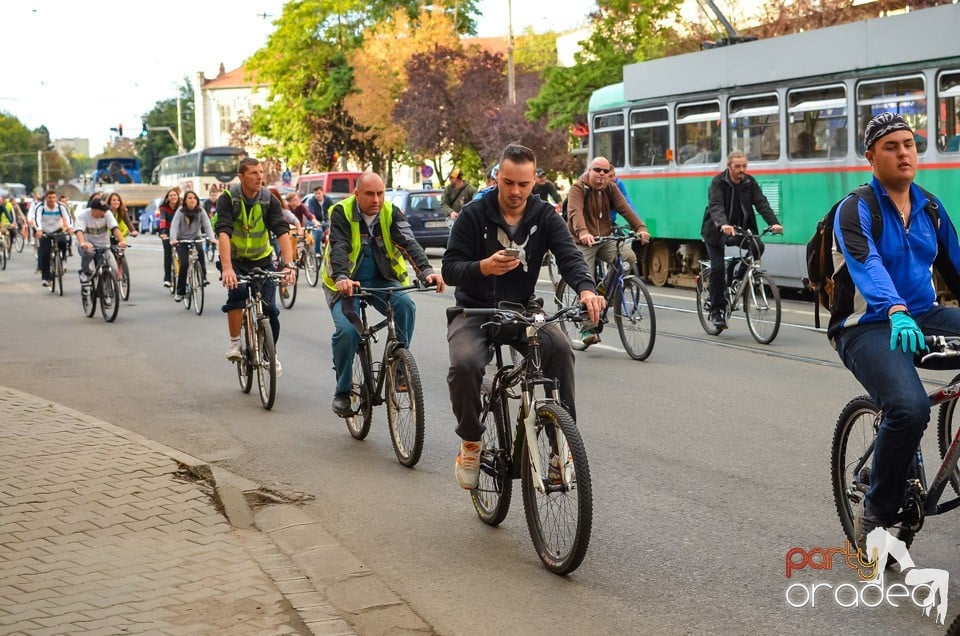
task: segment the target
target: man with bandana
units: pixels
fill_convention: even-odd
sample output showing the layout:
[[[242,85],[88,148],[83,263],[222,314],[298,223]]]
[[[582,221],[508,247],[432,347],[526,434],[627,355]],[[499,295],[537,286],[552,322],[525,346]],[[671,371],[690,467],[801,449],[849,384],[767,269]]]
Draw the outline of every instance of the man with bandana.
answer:
[[[955,228],[940,200],[914,183],[919,159],[914,134],[908,123],[898,114],[883,111],[868,122],[864,131],[864,154],[874,173],[869,185],[877,202],[852,194],[840,204],[834,222],[835,249],[843,258],[836,268],[834,302],[827,335],[845,366],[850,369],[882,411],[883,417],[876,438],[869,486],[862,509],[855,514],[855,536],[858,547],[865,550],[865,538],[875,527],[888,527],[895,519],[903,499],[908,470],[930,416],[929,400],[914,364],[914,353],[925,348],[924,335],[960,336],[960,308],[937,305],[932,276],[934,261],[947,282],[960,282],[960,246]],[[882,232],[874,239],[873,223],[881,223]]]

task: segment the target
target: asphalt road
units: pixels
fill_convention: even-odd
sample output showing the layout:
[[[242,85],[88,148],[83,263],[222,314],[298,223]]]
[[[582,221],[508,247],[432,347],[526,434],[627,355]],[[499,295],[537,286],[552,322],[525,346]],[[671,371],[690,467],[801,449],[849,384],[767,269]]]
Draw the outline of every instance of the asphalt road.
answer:
[[[518,496],[506,521],[496,530],[481,523],[452,476],[457,444],[445,380],[447,361],[443,309],[452,303],[452,294],[418,293],[418,324],[413,346],[426,392],[427,436],[422,462],[413,470],[400,467],[392,453],[383,409],[375,411],[373,430],[365,442],[354,441],[329,408],[334,386],[329,340],[332,324],[320,290],[302,286],[295,308],[281,313],[282,331],[278,349],[284,367],[274,411],[263,411],[256,396],[240,394],[234,368],[223,360],[227,323],[218,309],[226,295],[215,281],[208,289],[207,307],[200,318],[174,302],[161,284],[159,239],[141,236],[127,253],[132,269],[132,295],[113,324],[82,316],[76,273],[68,275],[65,297],[54,297],[41,287],[28,251],[15,255],[0,277],[0,319],[5,337],[0,382],[68,405],[225,467],[260,483],[313,493],[323,508],[327,528],[410,603],[440,633],[832,634],[860,628],[867,633],[939,634],[946,630],[902,598],[897,606],[841,608],[832,591],[857,577],[836,557],[830,569],[808,567],[785,576],[785,558],[789,550],[844,546],[831,495],[828,457],[834,424],[842,405],[862,391],[812,324],[812,307],[804,302],[784,300],[784,327],[772,346],[756,345],[739,315],[721,337],[707,337],[699,327],[690,290],[655,289],[659,337],[647,362],[632,362],[621,350],[615,330],[605,331],[602,344],[577,355],[578,410],[594,484],[594,523],[591,546],[582,567],[566,579],[543,570],[533,550]],[[920,566],[960,572],[959,542],[947,531],[950,517],[929,518],[910,553]],[[923,446],[931,468],[936,461],[932,434]],[[805,593],[813,583],[823,583],[812,608]],[[850,588],[839,594],[842,604],[851,604]],[[950,374],[923,373],[929,380],[946,379]],[[960,604],[948,610],[947,623],[960,609]],[[902,579],[888,572],[887,585]]]

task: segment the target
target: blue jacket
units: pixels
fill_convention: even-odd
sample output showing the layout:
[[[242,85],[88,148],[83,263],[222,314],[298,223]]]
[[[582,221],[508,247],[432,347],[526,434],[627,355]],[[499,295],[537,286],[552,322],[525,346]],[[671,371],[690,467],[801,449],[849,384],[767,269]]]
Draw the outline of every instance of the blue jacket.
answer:
[[[878,243],[874,243],[871,213],[865,201],[849,197],[842,202],[834,221],[835,305],[832,311],[828,335],[831,340],[844,328],[871,322],[887,321],[890,307],[903,304],[913,316],[921,314],[934,307],[936,296],[931,271],[935,264],[953,293],[960,292],[960,248],[956,230],[941,202],[934,196],[939,212],[939,228],[935,227],[931,218],[924,209],[929,199],[920,187],[913,183],[910,190],[911,212],[908,227],[904,227],[900,214],[881,183],[874,177],[870,183],[880,204],[883,227]]]

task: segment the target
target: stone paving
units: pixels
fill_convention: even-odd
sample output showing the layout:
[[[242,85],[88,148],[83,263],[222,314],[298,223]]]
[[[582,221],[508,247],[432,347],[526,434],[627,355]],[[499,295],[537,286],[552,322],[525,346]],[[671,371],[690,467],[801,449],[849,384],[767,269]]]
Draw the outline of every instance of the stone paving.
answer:
[[[40,398],[0,386],[0,634],[135,634],[349,634],[355,632],[302,570],[265,535],[255,529],[234,529],[217,508],[210,486],[193,480],[183,466],[202,462],[124,430]],[[382,631],[419,631],[422,625],[381,625]]]

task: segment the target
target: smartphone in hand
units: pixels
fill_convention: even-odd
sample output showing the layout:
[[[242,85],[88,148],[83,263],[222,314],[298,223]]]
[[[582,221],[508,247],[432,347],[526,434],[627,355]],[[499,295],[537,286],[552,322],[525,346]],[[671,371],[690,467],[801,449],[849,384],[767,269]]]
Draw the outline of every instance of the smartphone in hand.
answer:
[[[510,247],[504,249],[505,255],[514,258],[519,258],[521,252],[520,248]]]

